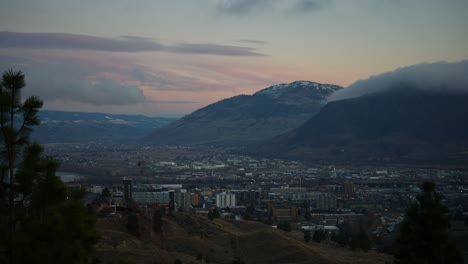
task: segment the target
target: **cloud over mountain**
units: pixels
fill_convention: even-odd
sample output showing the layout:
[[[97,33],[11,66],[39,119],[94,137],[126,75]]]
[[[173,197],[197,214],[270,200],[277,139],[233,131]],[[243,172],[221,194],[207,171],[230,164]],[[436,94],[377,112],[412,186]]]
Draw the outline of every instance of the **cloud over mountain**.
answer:
[[[421,90],[429,92],[468,93],[468,60],[464,60],[457,62],[447,62],[423,63],[397,69],[393,71],[373,76],[365,80],[360,80],[352,84],[346,88],[334,94],[330,97],[330,101],[334,101],[344,99],[358,97],[363,95],[390,91],[398,89],[399,91],[407,89],[411,86],[411,90]]]

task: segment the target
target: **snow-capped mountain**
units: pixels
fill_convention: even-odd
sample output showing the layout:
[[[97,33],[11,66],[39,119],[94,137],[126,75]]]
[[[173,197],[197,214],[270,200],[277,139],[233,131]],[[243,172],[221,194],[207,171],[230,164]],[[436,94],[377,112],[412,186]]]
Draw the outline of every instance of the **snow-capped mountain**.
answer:
[[[201,144],[218,145],[246,145],[278,135],[297,127],[317,113],[322,106],[327,102],[327,98],[336,91],[343,88],[336,85],[322,84],[306,81],[296,81],[291,83],[274,85],[264,89],[252,95],[240,95],[225,99],[200,109],[156,131],[144,139],[150,142],[161,145],[197,145]]]
[[[336,91],[344,88],[338,85],[328,84],[323,84],[315,82],[307,81],[296,81],[291,83],[286,83],[274,85],[259,91],[254,94],[257,95],[265,95],[270,96],[274,98],[278,98],[284,94],[296,89],[302,89],[308,92],[313,92],[312,96],[322,96],[324,99],[329,96]]]

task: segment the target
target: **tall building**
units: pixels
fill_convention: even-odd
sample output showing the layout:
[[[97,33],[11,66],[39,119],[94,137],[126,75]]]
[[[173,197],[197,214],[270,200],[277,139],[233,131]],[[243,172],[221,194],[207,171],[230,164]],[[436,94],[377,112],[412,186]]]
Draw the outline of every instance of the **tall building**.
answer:
[[[258,200],[260,197],[260,195],[261,191],[259,190],[237,190],[231,192],[236,194],[236,196],[238,204],[242,205],[246,205],[255,204]]]
[[[125,177],[123,178],[124,194],[124,199],[125,201],[129,201],[133,198],[132,191],[133,184],[132,182],[132,178],[130,177]]]
[[[191,208],[192,197],[190,192],[189,192],[185,189],[181,189],[180,192],[178,192],[176,196],[176,200],[177,208],[182,208],[187,209]]]
[[[224,193],[220,193],[216,194],[216,205],[218,208],[235,207],[236,205],[236,194],[223,192]]]
[[[199,194],[195,193],[192,193],[191,196],[191,205],[194,206],[198,206],[200,203]]]
[[[316,204],[317,209],[326,210],[336,210],[337,206],[337,203],[336,196],[332,194],[327,193],[323,193],[319,195],[318,195],[317,199]]]
[[[355,191],[355,188],[353,182],[349,181],[347,181],[343,183],[343,193],[346,195],[353,195]]]

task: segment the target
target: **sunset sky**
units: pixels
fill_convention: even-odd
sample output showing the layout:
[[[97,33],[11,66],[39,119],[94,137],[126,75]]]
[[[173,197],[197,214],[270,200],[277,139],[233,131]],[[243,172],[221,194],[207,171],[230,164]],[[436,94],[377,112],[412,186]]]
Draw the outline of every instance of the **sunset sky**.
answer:
[[[413,64],[443,61],[453,62],[468,59],[468,0],[202,0],[21,0],[2,0],[0,11],[0,71],[11,68],[24,70],[28,84],[25,95],[35,94],[44,99],[46,109],[134,114],[143,114],[151,116],[180,116],[219,100],[239,94],[251,94],[270,85],[298,80],[308,80],[347,86],[360,79]]]

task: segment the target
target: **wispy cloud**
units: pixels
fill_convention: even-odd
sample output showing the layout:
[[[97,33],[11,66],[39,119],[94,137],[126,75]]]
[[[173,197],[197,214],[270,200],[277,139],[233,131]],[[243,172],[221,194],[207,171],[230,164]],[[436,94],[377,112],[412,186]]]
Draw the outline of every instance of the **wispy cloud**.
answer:
[[[249,94],[272,84],[304,78],[305,72],[282,64],[276,65],[267,57],[238,57],[212,56],[206,57],[173,55],[175,53],[159,52],[142,54],[80,50],[49,49],[45,52],[41,49],[0,49],[0,72],[10,68],[19,69],[25,72],[27,85],[24,96],[36,95],[45,100],[45,109],[106,112],[119,113],[134,113],[154,115],[183,114],[225,98],[240,94]]]
[[[198,102],[195,101],[191,101],[175,100],[157,100],[153,102],[156,102],[154,103],[163,104],[193,104]]]
[[[0,32],[0,48],[16,48],[39,49],[67,49],[90,50],[113,52],[143,52],[158,51],[175,53],[190,54],[216,55],[223,56],[260,56],[265,55],[258,52],[256,48],[215,44],[194,44],[186,43],[171,45],[164,45],[151,39],[134,36],[125,36],[117,38],[109,38],[75,34],[59,33],[29,33],[7,32]]]
[[[58,33],[28,33],[6,32],[0,32],[0,48],[22,48],[41,49],[45,48],[56,49],[75,49],[92,50],[116,52],[131,52],[154,51],[162,50],[164,47],[160,44],[148,39],[142,38],[127,37],[115,38],[108,38],[74,34]]]
[[[254,44],[266,44],[269,42],[260,40],[248,39],[241,39],[236,41],[240,42]]]
[[[260,11],[264,10],[269,7],[270,7],[273,1],[271,0],[222,0],[218,2],[217,8],[217,12],[238,15],[245,15],[255,11]]]
[[[296,0],[292,5],[291,7],[287,9],[287,12],[292,13],[308,13],[316,11],[328,6],[331,2],[331,0]]]
[[[110,108],[112,112],[121,112],[125,109],[134,112],[154,113],[158,111],[169,111],[176,113],[192,111],[196,107],[205,106],[208,102],[225,97],[226,88],[229,95],[230,89],[225,87],[232,79],[216,82],[210,81],[208,76],[216,71],[196,66],[191,66],[187,68],[185,63],[192,61],[189,57],[181,56],[184,62],[173,61],[173,56],[169,54],[155,54],[151,55],[157,63],[149,65],[140,63],[138,59],[127,56],[113,53],[78,51],[72,53],[61,50],[54,50],[45,53],[41,50],[0,50],[0,73],[11,68],[18,70],[22,70],[26,75],[27,88],[24,92],[24,96],[37,95],[46,102],[46,108],[60,109],[65,110],[74,105],[75,109],[92,109],[96,111],[105,111]]]
[[[170,50],[176,53],[202,54],[220,55],[231,56],[264,56],[264,54],[259,53],[255,52],[256,48],[233,46],[213,44],[179,44],[170,48]]]

